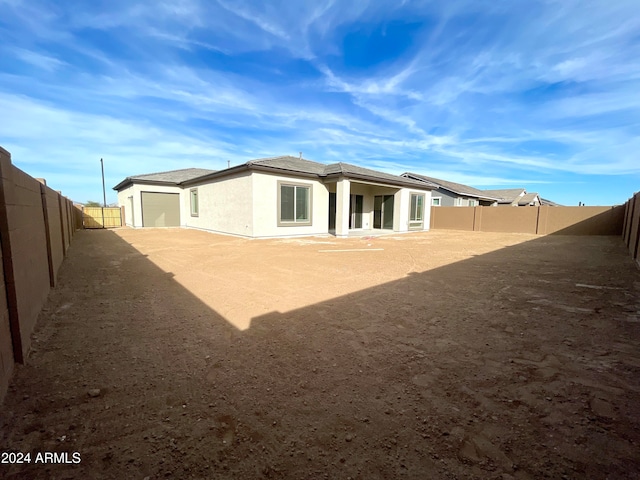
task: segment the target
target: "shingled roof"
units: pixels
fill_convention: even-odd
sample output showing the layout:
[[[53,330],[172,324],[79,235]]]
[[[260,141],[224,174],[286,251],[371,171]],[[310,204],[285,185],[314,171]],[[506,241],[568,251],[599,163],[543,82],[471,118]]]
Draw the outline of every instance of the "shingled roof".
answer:
[[[397,175],[390,174],[342,162],[330,164],[324,164],[293,156],[280,156],[251,160],[243,164],[219,171],[193,168],[133,176],[127,178],[114,187],[115,190],[120,190],[134,183],[160,184],[186,186],[204,183],[210,179],[221,177],[245,170],[259,170],[275,172],[279,171],[322,179],[337,177],[342,177],[397,186],[412,187],[424,190],[437,187],[426,182]]]
[[[252,160],[243,164],[209,174],[204,177],[184,182],[185,186],[189,184],[201,183],[210,179],[236,173],[240,171],[249,169],[276,172],[280,171],[322,179],[340,176],[357,180],[376,182],[397,186],[403,186],[424,189],[433,188],[423,182],[362,167],[342,162],[330,164],[324,164],[293,156],[279,156]]]
[[[561,205],[548,199],[542,198],[540,198],[541,205],[555,206],[559,206]]]
[[[215,172],[215,170],[196,168],[188,168],[184,169],[174,170],[169,171],[138,175],[127,177],[112,189],[116,190],[120,190],[134,183],[154,184],[165,185],[177,185],[183,182],[195,179]]]
[[[535,201],[536,197],[538,197],[538,193],[533,192],[531,193],[527,193],[521,197],[517,199],[518,201],[518,205],[521,206],[525,206],[529,205],[533,202]]]
[[[326,166],[324,176],[328,177],[339,176],[344,176],[348,178],[360,179],[378,181],[395,185],[412,186],[423,189],[433,189],[434,185],[428,185],[423,182],[401,176],[386,173],[346,163],[341,162],[332,164]]]
[[[492,196],[499,199],[499,203],[512,203],[519,197],[523,195],[527,191],[523,188],[517,188],[515,189],[507,189],[487,190],[483,190],[484,194]]]
[[[292,156],[279,156],[248,161],[243,165],[252,166],[259,166],[276,169],[285,170],[298,173],[306,173],[316,175],[323,175],[326,165],[316,162]]]
[[[485,200],[497,200],[500,198],[489,195],[484,191],[462,184],[448,181],[437,178],[409,172],[401,174],[406,177],[414,178],[452,192],[458,195],[473,197]]]

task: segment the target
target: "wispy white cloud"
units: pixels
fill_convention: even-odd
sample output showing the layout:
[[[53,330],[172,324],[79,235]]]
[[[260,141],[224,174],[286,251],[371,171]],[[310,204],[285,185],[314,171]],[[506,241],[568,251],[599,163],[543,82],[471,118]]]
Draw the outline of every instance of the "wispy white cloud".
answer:
[[[103,115],[86,114],[62,109],[27,98],[0,94],[0,110],[10,112],[12,121],[0,124],[0,136],[3,140],[3,146],[12,152],[15,163],[36,176],[47,177],[62,166],[69,169],[75,177],[91,177],[95,160],[101,157],[108,158],[110,163],[109,181],[116,184],[117,178],[147,171],[151,165],[163,165],[168,168],[184,168],[185,165],[223,167],[227,160],[237,160],[243,156],[237,145],[214,139],[201,140],[142,122],[127,121]]]
[[[338,91],[352,94],[357,97],[382,96],[404,96],[414,100],[419,100],[423,97],[420,93],[414,90],[402,88],[403,82],[411,76],[415,71],[415,66],[411,63],[399,71],[392,74],[388,77],[380,77],[357,82],[351,82],[338,77],[327,67],[321,64],[318,68],[326,76],[326,84],[330,89],[334,89]]]
[[[54,57],[36,52],[20,48],[13,49],[13,54],[22,61],[47,71],[54,71],[66,65],[66,63]]]
[[[236,1],[232,3],[221,0],[217,0],[218,4],[228,11],[253,24],[268,33],[284,40],[290,40],[290,36],[287,32],[274,22],[267,20],[258,13],[249,9],[242,5],[242,2]]]
[[[637,113],[640,108],[640,95],[636,94],[634,87],[629,88],[623,88],[615,92],[605,92],[576,95],[566,97],[548,102],[546,106],[541,112],[546,118],[550,117],[562,117],[579,118],[618,112],[629,111]]]
[[[395,2],[294,2],[279,0],[267,3],[193,0],[128,2],[115,0],[107,10],[86,2],[70,6],[49,0],[0,0],[1,34],[0,56],[19,60],[0,65],[0,107],[12,121],[0,124],[1,144],[13,150],[15,160],[49,176],[66,167],[82,200],[78,177],[92,157],[110,157],[113,176],[188,165],[216,168],[254,156],[298,152],[320,161],[345,161],[396,173],[410,169],[475,185],[515,185],[519,182],[552,186],[575,182],[570,178],[639,176],[637,128],[640,123],[640,53],[640,19],[635,1],[623,0],[607,4],[569,0],[531,2],[525,7],[515,2],[435,1]],[[360,42],[372,41],[368,32],[384,32],[368,50],[376,58],[350,65],[347,36],[360,31]],[[387,26],[392,22],[413,26],[402,31],[413,32],[402,48]]]

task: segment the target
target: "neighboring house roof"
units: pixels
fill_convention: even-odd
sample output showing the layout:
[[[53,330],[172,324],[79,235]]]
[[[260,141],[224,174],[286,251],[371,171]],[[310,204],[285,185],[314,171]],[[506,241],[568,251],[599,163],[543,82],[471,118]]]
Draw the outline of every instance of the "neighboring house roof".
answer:
[[[498,203],[512,203],[527,192],[524,188],[517,188],[515,189],[509,189],[487,190],[483,190],[484,194],[489,195],[493,197],[498,198]]]
[[[556,206],[561,206],[561,205],[557,203],[550,200],[544,198],[540,198],[541,205]]]
[[[121,190],[134,183],[153,184],[162,184],[177,185],[183,182],[207,175],[215,172],[215,170],[196,168],[187,168],[176,170],[131,176],[126,178],[112,189],[117,190]]]
[[[496,197],[489,195],[484,191],[465,185],[419,174],[408,172],[401,174],[405,177],[417,179],[452,192],[458,195],[473,197],[485,200],[499,200],[499,197]]]
[[[201,183],[211,179],[236,173],[245,170],[257,170],[275,172],[285,171],[300,176],[314,177],[319,179],[337,177],[341,176],[358,180],[378,182],[398,186],[405,186],[426,189],[434,188],[419,181],[341,162],[328,165],[292,156],[281,156],[252,160],[240,165],[208,174],[204,176],[182,182],[182,185]]]
[[[518,199],[518,205],[521,206],[525,206],[529,205],[537,200],[540,202],[539,198],[538,193],[527,193]]]

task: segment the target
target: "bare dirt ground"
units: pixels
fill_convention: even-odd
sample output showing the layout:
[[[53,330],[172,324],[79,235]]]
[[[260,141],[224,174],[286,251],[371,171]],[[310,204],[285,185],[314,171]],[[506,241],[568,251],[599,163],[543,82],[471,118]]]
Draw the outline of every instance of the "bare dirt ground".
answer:
[[[178,478],[231,479],[474,479],[616,479],[640,477],[640,273],[618,238],[520,235],[439,231],[393,237],[251,241],[186,230],[81,231],[76,237],[40,320],[27,366],[19,366],[0,414],[0,451],[32,452],[31,465],[0,465],[0,477],[7,479],[37,478],[136,479]],[[37,452],[79,452],[79,464],[34,464]]]

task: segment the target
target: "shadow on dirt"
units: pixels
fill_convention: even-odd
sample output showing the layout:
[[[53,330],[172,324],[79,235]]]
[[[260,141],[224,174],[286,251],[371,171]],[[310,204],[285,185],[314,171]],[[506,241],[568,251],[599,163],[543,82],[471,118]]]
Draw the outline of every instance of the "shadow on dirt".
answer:
[[[638,329],[638,273],[618,237],[548,236],[295,310],[254,317],[249,330],[239,331],[112,231],[80,231],[59,274],[60,280],[40,318],[28,365],[18,368],[1,413],[1,451],[80,452],[83,461],[76,465],[0,465],[4,478],[473,478],[627,478],[640,472],[637,444],[640,440],[640,333]],[[359,268],[346,257],[345,268]]]

